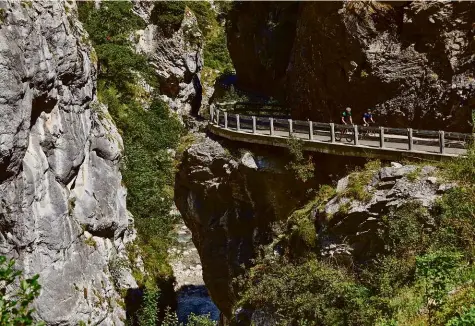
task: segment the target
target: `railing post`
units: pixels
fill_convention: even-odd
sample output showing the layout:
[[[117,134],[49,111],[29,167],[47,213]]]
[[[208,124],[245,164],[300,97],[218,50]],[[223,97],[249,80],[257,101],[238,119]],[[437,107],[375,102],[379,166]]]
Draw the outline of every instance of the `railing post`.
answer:
[[[308,121],[309,123],[309,140],[313,140],[313,121]]]
[[[293,123],[292,119],[288,119],[289,125],[289,136],[291,137],[293,133]]]
[[[226,110],[224,113],[224,128],[227,129],[228,127],[228,115]]]
[[[216,125],[219,126],[219,115],[220,111],[218,108],[216,111]]]
[[[445,153],[445,132],[443,131],[439,131],[439,139],[440,153],[443,154]]]
[[[329,136],[331,136],[330,141],[331,139],[331,143],[335,143],[335,127],[334,123],[330,123],[330,131],[331,135]]]
[[[412,128],[408,128],[408,150],[411,151],[413,150],[413,130]]]
[[[380,148],[384,148],[385,147],[384,144],[384,127],[381,126],[380,129]]]
[[[274,134],[274,120],[271,116],[269,119],[270,127],[270,135],[273,136]]]
[[[240,118],[239,114],[236,114],[236,130],[239,131],[240,131]]]
[[[254,116],[252,116],[252,130],[253,134],[255,134],[257,129],[256,126],[256,117]]]
[[[358,129],[358,125],[353,125],[354,133],[354,145],[357,145],[355,146],[359,145]]]
[[[214,107],[212,104],[210,107],[210,122],[213,123],[214,113]]]

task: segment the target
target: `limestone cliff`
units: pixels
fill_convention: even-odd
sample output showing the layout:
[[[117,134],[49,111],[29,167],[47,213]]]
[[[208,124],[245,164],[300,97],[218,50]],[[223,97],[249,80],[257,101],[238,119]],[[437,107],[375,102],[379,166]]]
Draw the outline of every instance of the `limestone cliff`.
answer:
[[[50,325],[76,325],[81,322],[99,325],[122,325],[126,317],[120,291],[138,287],[127,268],[118,263],[125,255],[125,245],[134,238],[133,221],[126,211],[126,191],[122,184],[119,170],[122,148],[122,140],[106,109],[95,101],[95,54],[87,42],[87,36],[78,22],[75,3],[70,1],[36,2],[1,1],[0,6],[0,177],[0,253],[15,258],[20,268],[28,275],[39,274],[42,291],[35,303],[38,318]]]
[[[200,78],[200,72],[203,66],[203,36],[199,29],[195,15],[188,9],[184,12],[184,16],[179,29],[170,35],[166,35],[158,26],[154,24],[153,13],[154,7],[152,2],[136,1],[135,10],[148,24],[145,29],[137,32],[138,40],[136,47],[138,52],[145,54],[158,77],[161,97],[171,108],[181,115],[197,114],[201,104],[202,90]]]
[[[379,123],[387,125],[434,129],[439,128],[466,131],[470,131],[471,109],[475,100],[475,63],[473,54],[475,46],[475,4],[471,2],[421,2],[417,1],[379,2],[346,1],[342,2],[296,2],[292,3],[244,2],[236,5],[229,15],[227,30],[229,50],[235,66],[240,87],[273,96],[291,107],[293,116],[300,119],[310,118],[319,121],[337,121],[341,110],[348,106],[353,107],[356,117],[369,107],[376,108]]]

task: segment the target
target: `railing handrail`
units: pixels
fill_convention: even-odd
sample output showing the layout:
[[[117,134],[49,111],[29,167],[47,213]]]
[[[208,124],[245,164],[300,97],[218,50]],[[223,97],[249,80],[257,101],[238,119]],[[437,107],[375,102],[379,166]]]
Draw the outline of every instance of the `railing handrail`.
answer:
[[[385,142],[401,143],[407,142],[407,149],[396,148],[400,151],[413,151],[415,143],[421,144],[429,142],[432,144],[424,146],[434,147],[438,145],[440,154],[444,154],[447,140],[454,142],[459,141],[462,146],[475,139],[473,134],[439,131],[395,128],[353,125],[347,125],[331,123],[286,119],[271,116],[267,117],[261,117],[253,115],[242,115],[238,112],[233,112],[220,109],[212,108],[210,113],[211,123],[215,123],[220,127],[220,118],[224,117],[224,129],[229,129],[229,120],[235,120],[236,132],[246,132],[240,127],[244,125],[251,126],[252,133],[256,134],[258,130],[262,130],[262,126],[269,128],[270,136],[275,137],[282,137],[275,135],[277,128],[284,129],[291,136],[295,133],[308,133],[308,140],[320,142],[313,135],[330,135],[329,143],[335,143],[340,132],[343,136],[343,130],[350,130],[352,135],[346,135],[346,139],[352,137],[353,146],[361,146],[359,140],[359,134],[363,133],[360,137],[367,136],[372,139],[379,139],[379,148],[386,148]],[[377,135],[368,136],[369,132]],[[425,137],[418,137],[425,133]],[[233,104],[240,103],[246,103],[244,102],[236,102]],[[397,131],[392,134],[391,131]]]

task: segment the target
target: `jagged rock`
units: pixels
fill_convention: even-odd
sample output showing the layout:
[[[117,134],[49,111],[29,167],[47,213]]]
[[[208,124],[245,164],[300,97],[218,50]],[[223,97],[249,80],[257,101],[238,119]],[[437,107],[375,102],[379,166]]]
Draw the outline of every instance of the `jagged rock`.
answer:
[[[297,207],[304,197],[309,186],[295,180],[295,176],[284,170],[285,163],[277,157],[261,157],[247,152],[238,158],[234,158],[217,142],[207,138],[203,138],[193,145],[185,152],[175,180],[175,202],[186,224],[192,232],[194,243],[201,257],[204,281],[213,300],[224,315],[229,319],[232,314],[232,308],[237,295],[231,280],[242,272],[242,265],[249,266],[256,253],[258,246],[271,242],[272,222],[284,219]]]
[[[348,186],[349,178],[350,177],[346,176],[338,181],[337,184],[336,192],[339,193],[343,192],[347,187]]]
[[[125,257],[125,245],[134,239],[133,220],[127,213],[125,203],[126,191],[122,185],[119,169],[122,147],[122,141],[105,108],[93,101],[95,94],[96,68],[91,59],[91,47],[83,42],[87,36],[78,22],[76,4],[68,1],[32,2],[2,1],[0,5],[4,14],[0,22],[0,122],[2,132],[0,138],[0,253],[16,259],[18,265],[27,275],[40,274],[39,281],[42,286],[41,294],[35,302],[36,316],[50,325],[77,325],[82,322],[100,325],[124,325],[125,316],[120,290],[114,280],[111,262],[117,257]],[[123,279],[118,286],[138,287],[127,267],[119,267]]]
[[[436,168],[427,165],[421,169],[417,178],[412,177],[407,175],[416,171],[417,167],[410,165],[393,167],[384,167],[374,173],[373,179],[367,187],[371,195],[368,201],[363,202],[347,196],[341,192],[327,202],[324,208],[315,212],[316,220],[323,224],[319,226],[322,233],[319,236],[322,255],[327,255],[333,249],[342,247],[346,250],[333,251],[336,253],[349,252],[354,256],[364,255],[377,249],[377,234],[381,228],[382,218],[390,215],[393,210],[414,201],[423,207],[430,209],[439,197],[454,185],[438,185],[437,178],[430,176],[436,172]],[[332,217],[327,219],[322,216]],[[341,179],[339,183],[345,180]]]
[[[379,177],[381,181],[390,181],[398,179],[411,172],[417,169],[416,168],[415,166],[402,166],[400,167],[385,167],[381,169],[379,173]]]
[[[352,106],[355,117],[359,117],[366,108],[375,108],[379,125],[411,127],[422,129],[448,129],[470,132],[471,110],[475,100],[474,56],[475,32],[472,23],[475,19],[475,3],[468,1],[421,2],[417,1],[389,2],[341,1],[341,2],[244,2],[236,5],[230,13],[227,27],[228,47],[236,69],[238,86],[243,89],[255,91],[272,96],[291,107],[294,118],[303,120],[308,118],[317,121],[335,121],[339,119],[341,108]]]
[[[246,152],[241,159],[241,164],[251,169],[257,170],[258,168],[258,167],[251,153],[247,152]]]
[[[187,9],[185,12],[180,28],[170,37],[165,36],[158,26],[151,23],[143,31],[136,31],[139,38],[136,48],[137,52],[147,55],[152,66],[155,70],[158,76],[160,85],[160,93],[162,98],[171,108],[181,115],[197,114],[201,105],[202,88],[200,78],[200,72],[203,66],[203,61],[202,54],[203,48],[202,35],[199,29],[195,15]],[[149,21],[150,12],[151,10],[149,6],[135,5],[136,10]]]

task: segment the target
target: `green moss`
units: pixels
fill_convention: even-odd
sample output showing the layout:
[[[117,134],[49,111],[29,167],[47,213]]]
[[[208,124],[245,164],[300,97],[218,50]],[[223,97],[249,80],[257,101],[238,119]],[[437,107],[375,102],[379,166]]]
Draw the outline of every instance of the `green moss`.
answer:
[[[32,6],[32,1],[21,1],[21,6],[25,8],[31,8]]]
[[[315,226],[315,222],[311,216],[311,212],[316,209],[318,210],[322,210],[325,204],[330,198],[334,196],[335,192],[334,188],[327,185],[322,185],[313,200],[309,201],[305,206],[300,209],[294,211],[287,221],[287,227],[290,231],[289,239],[290,243],[290,246],[295,253],[303,254],[315,248],[317,239],[317,232]]]
[[[406,176],[409,181],[413,182],[419,179],[421,172],[422,168],[421,166],[417,166],[416,169],[415,169],[407,174]]]
[[[367,163],[362,171],[358,171],[353,173],[349,175],[349,179],[347,188],[345,190],[340,196],[344,196],[352,198],[360,201],[365,202],[369,201],[372,197],[372,193],[368,190],[368,185],[376,172],[381,168],[381,162],[377,160],[375,161],[371,161]]]
[[[89,246],[94,247],[95,249],[97,248],[97,244],[95,240],[94,241],[93,237],[89,237],[84,240],[84,243]]]
[[[341,214],[346,215],[349,213],[351,206],[351,201],[347,201],[349,202],[345,202],[345,203],[340,205],[339,207],[339,211],[337,211]]]
[[[4,21],[6,17],[6,14],[5,9],[1,8],[0,9],[0,23],[1,25]]]

